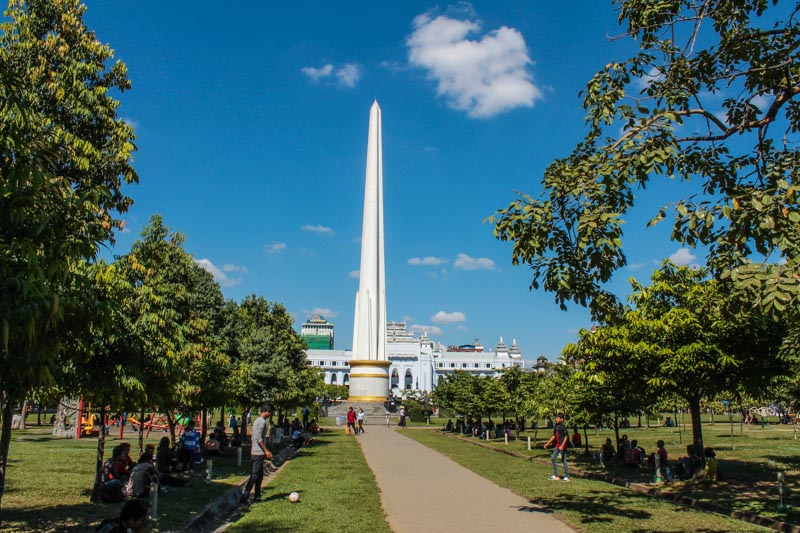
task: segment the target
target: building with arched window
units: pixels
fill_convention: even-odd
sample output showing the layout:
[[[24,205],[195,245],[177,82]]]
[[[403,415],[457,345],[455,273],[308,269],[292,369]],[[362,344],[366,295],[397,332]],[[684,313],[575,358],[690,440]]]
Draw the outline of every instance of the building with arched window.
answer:
[[[471,344],[448,346],[434,342],[424,333],[419,337],[414,337],[407,329],[406,322],[388,322],[387,327],[387,357],[391,364],[389,373],[391,394],[398,396],[404,390],[432,391],[441,376],[460,370],[483,376],[498,375],[506,368],[513,366],[525,368],[525,362],[515,340],[508,347],[501,338],[493,350],[486,350],[477,340]],[[351,350],[311,349],[306,351],[309,364],[323,372],[325,383],[344,385],[349,384],[349,362],[352,358]],[[534,369],[544,363],[538,361],[527,366]]]

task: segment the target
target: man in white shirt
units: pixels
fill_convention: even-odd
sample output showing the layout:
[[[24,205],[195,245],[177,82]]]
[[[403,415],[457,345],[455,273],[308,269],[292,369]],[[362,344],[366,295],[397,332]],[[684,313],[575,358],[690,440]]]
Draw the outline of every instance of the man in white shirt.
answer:
[[[263,478],[263,469],[265,459],[272,459],[272,455],[266,447],[266,438],[269,425],[268,420],[271,415],[271,408],[265,404],[260,409],[260,414],[253,424],[252,429],[252,446],[251,451],[252,469],[250,477],[244,490],[241,497],[241,502],[248,505],[250,490],[255,487],[253,502],[260,502],[261,492],[261,486]]]

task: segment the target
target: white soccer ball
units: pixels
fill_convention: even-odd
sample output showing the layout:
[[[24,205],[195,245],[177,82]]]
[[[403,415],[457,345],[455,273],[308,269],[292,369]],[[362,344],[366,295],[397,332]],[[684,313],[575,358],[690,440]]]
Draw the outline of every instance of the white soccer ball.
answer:
[[[288,498],[290,502],[295,503],[296,503],[300,501],[300,494],[297,492],[292,492],[289,496]]]

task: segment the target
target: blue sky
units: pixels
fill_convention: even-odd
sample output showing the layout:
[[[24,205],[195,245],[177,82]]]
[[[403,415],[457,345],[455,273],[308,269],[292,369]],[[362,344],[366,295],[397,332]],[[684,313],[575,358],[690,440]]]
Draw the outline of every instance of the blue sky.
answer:
[[[191,3],[117,0],[88,0],[87,24],[127,64],[134,89],[122,95],[119,113],[135,127],[138,149],[134,162],[142,183],[128,190],[135,201],[112,253],[126,253],[151,214],[162,214],[167,225],[186,234],[186,249],[218,278],[226,297],[239,300],[252,292],[283,303],[300,324],[309,315],[320,312],[336,324],[336,348],[350,348],[358,269],[368,118],[373,99],[380,101],[383,117],[387,307],[389,320],[402,320],[446,344],[463,344],[477,338],[488,347],[515,338],[527,360],[542,354],[554,360],[581,327],[590,327],[588,312],[577,306],[562,313],[549,294],[529,291],[530,271],[510,264],[511,245],[495,240],[485,218],[515,199],[514,190],[537,194],[542,172],[551,160],[566,155],[583,135],[583,116],[578,93],[592,75],[609,62],[631,56],[630,42],[607,39],[621,32],[610,2],[577,3],[501,1],[446,4],[423,2],[195,2]],[[624,242],[630,267],[618,273],[612,285],[625,294],[629,276],[646,279],[654,264],[671,255],[690,263],[694,254],[669,241],[667,224],[647,231],[644,226],[659,204],[678,194],[671,184],[649,187],[627,224]]]

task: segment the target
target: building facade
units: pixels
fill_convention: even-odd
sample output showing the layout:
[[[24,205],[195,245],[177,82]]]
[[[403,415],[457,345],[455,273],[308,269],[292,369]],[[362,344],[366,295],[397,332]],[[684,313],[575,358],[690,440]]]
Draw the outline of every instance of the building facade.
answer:
[[[314,315],[301,325],[301,336],[307,343],[309,349],[322,350],[333,350],[335,346],[334,343],[334,325],[320,315]]]
[[[513,366],[525,368],[525,363],[520,350],[515,341],[508,347],[501,338],[493,350],[487,352],[477,340],[472,344],[457,346],[446,346],[434,342],[424,332],[419,338],[408,332],[406,322],[387,322],[387,356],[390,363],[390,390],[393,396],[398,396],[405,390],[432,391],[439,379],[443,376],[459,370],[483,376],[497,376],[506,368]],[[310,349],[306,352],[309,364],[323,372],[325,383],[348,386],[350,377],[349,361],[354,357],[350,350],[323,349]],[[534,365],[528,365],[535,369],[542,364],[542,358]]]

